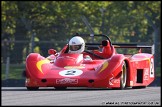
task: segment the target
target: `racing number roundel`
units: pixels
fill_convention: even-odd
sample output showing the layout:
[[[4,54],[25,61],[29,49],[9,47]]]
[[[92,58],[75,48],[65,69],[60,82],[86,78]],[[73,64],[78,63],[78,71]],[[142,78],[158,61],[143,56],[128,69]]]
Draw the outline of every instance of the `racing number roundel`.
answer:
[[[82,74],[84,72],[82,70],[76,69],[67,69],[69,70],[64,70],[59,72],[59,75],[69,77],[78,76]]]
[[[150,64],[150,77],[154,77],[154,61],[152,57]]]

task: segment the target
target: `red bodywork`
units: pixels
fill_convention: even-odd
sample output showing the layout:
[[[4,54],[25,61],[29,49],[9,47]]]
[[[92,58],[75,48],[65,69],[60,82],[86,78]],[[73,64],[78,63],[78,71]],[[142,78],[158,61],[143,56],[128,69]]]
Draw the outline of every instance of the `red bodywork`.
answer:
[[[25,86],[30,88],[35,87],[84,87],[107,88],[121,88],[121,77],[123,69],[123,66],[125,63],[126,67],[126,83],[125,87],[134,87],[141,86],[145,87],[152,83],[154,79],[154,58],[152,54],[146,53],[137,53],[133,55],[129,55],[119,54],[116,52],[116,48],[113,44],[110,48],[109,41],[107,41],[106,45],[102,46],[102,51],[99,51],[93,50],[93,54],[94,53],[104,58],[103,59],[86,52],[81,53],[83,54],[72,54],[66,53],[67,48],[68,50],[68,45],[64,45],[66,46],[58,53],[54,52],[48,57],[44,57],[42,56],[38,53],[31,53],[27,56],[26,61],[26,81]],[[87,56],[87,55],[91,57],[92,59],[83,58]]]

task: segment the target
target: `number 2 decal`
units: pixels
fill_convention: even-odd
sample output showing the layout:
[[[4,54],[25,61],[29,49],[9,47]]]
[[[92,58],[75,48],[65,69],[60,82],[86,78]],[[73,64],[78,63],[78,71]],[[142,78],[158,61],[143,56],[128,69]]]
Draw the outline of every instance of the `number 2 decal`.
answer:
[[[75,75],[76,71],[72,70],[68,70],[65,75]]]
[[[154,77],[154,62],[153,58],[151,58],[150,65],[150,77]]]
[[[83,71],[78,69],[67,69],[69,70],[64,70],[59,72],[59,75],[67,77],[79,76],[80,75],[84,72]]]

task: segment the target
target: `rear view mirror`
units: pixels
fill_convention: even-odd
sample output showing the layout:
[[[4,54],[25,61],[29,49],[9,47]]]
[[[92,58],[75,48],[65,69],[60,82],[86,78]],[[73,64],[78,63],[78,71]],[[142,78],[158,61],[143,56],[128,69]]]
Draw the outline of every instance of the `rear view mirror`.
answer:
[[[108,41],[107,40],[103,40],[105,41],[102,41],[102,46],[107,46],[108,45]]]
[[[57,53],[56,50],[52,49],[49,49],[48,52],[48,54],[53,55],[55,55]]]

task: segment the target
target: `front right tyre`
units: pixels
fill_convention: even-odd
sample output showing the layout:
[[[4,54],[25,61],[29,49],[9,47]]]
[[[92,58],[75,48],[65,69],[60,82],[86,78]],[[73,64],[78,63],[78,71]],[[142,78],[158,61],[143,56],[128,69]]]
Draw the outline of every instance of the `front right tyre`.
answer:
[[[122,66],[122,68],[120,80],[120,89],[124,89],[126,87],[127,73],[127,69],[125,61]]]

